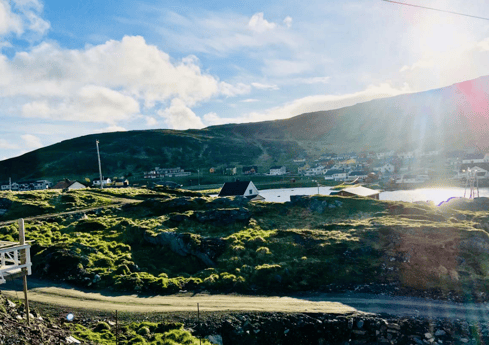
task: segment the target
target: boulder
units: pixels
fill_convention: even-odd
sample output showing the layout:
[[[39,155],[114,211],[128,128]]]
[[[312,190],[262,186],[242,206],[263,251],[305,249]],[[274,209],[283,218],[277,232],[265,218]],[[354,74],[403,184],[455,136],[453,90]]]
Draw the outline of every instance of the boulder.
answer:
[[[167,246],[175,253],[181,256],[191,255],[197,257],[207,266],[216,266],[215,262],[220,255],[225,251],[225,240],[218,238],[203,238],[197,235],[185,233],[184,235],[169,231],[163,231],[156,235],[152,235],[146,231],[144,238],[146,241],[154,245]]]
[[[226,225],[231,224],[236,222],[243,223],[247,224],[251,218],[251,214],[249,210],[244,208],[239,208],[237,209],[217,209],[205,211],[196,211],[193,215],[198,222],[203,223],[214,223]]]

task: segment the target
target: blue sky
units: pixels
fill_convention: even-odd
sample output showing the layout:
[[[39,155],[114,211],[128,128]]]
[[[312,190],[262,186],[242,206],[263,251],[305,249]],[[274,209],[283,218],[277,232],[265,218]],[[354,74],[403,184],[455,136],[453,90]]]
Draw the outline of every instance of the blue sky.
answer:
[[[333,109],[377,98],[432,89],[489,74],[489,21],[474,19],[394,4],[379,0],[307,1],[253,1],[239,2],[219,1],[111,1],[0,0],[0,160],[66,139],[97,132],[160,128],[188,129],[220,124],[281,119],[312,111]],[[489,2],[481,0],[413,0],[404,2],[489,17]]]

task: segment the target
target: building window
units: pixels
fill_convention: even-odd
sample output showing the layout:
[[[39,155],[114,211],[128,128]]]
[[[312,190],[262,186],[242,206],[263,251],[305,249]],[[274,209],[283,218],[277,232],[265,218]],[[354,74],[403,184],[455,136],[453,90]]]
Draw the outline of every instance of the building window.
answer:
[[[253,190],[251,188],[249,191],[250,196],[252,193],[253,195]]]

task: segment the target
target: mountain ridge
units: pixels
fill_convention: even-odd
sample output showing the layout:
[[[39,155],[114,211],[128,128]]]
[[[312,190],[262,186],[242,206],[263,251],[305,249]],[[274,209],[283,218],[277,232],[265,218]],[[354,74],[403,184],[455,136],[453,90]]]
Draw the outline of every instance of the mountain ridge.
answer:
[[[98,171],[95,147],[95,140],[99,140],[104,171],[107,175],[123,175],[138,173],[160,166],[180,166],[186,169],[227,165],[271,165],[284,162],[299,157],[315,158],[325,153],[339,153],[353,151],[403,151],[417,148],[454,150],[472,147],[487,148],[489,144],[487,133],[489,122],[489,75],[438,89],[373,100],[338,109],[301,114],[287,119],[238,124],[227,124],[183,131],[166,129],[136,130],[87,135],[67,140],[0,162],[0,180],[11,178],[19,179],[81,175],[95,175]]]

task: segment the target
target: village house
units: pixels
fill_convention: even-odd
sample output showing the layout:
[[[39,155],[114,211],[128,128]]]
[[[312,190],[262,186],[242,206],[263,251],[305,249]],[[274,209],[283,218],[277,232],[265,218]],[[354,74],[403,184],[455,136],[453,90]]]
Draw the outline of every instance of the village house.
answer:
[[[430,178],[428,175],[424,174],[414,175],[416,174],[406,174],[404,175],[403,175],[398,179],[396,181],[397,184],[418,184],[423,183],[429,180]]]
[[[368,173],[365,171],[351,171],[346,178],[347,182],[348,181],[362,180],[362,181],[368,177]]]
[[[326,170],[324,166],[320,165],[309,169],[305,171],[305,176],[315,176],[324,174],[324,173]]]
[[[380,191],[379,193],[379,191],[368,188],[362,186],[359,186],[355,187],[351,187],[343,189],[336,193],[335,194],[335,195],[351,197],[365,197],[379,200]]]
[[[461,179],[466,179],[470,173],[474,174],[475,173],[478,179],[485,179],[489,178],[488,171],[489,173],[489,163],[481,163],[477,164],[467,164],[461,165],[458,171],[456,178]]]
[[[252,181],[236,181],[234,182],[227,182],[222,186],[221,190],[218,195],[218,197],[236,196],[240,196],[245,197],[251,200],[263,200],[263,197],[259,196],[259,192],[255,185],[254,185]]]
[[[225,169],[225,174],[228,175],[233,176],[237,174],[237,168],[235,167],[229,167]]]
[[[489,155],[484,153],[475,153],[473,154],[468,154],[465,156],[464,157],[462,161],[463,164],[467,164],[482,163],[489,162]]]
[[[51,189],[71,190],[75,190],[87,188],[86,186],[77,181],[70,181],[69,179],[65,179],[61,181],[60,181],[54,185]]]
[[[127,179],[121,178],[119,179],[114,179],[112,183],[112,186],[115,187],[128,187],[129,185],[129,181]]]
[[[277,176],[284,175],[286,174],[286,167],[284,166],[273,166],[270,168],[269,175]]]
[[[34,180],[30,181],[26,181],[17,183],[18,182],[14,182],[10,185],[9,183],[3,183],[0,187],[1,190],[5,190],[20,191],[41,190],[45,190],[51,187],[52,185],[53,184],[49,181],[45,180]]]
[[[242,169],[242,173],[246,175],[252,175],[258,173],[258,167],[256,166],[243,166]]]
[[[310,169],[310,166],[307,164],[305,164],[299,167],[298,168],[298,174],[300,174],[301,175],[306,173],[306,171]]]
[[[346,180],[348,174],[345,170],[341,169],[330,169],[325,172],[325,177],[324,175],[325,180],[344,181]]]
[[[388,163],[378,166],[372,168],[372,170],[378,172],[385,173],[387,172],[392,173],[395,171],[395,167],[391,163]]]
[[[151,179],[167,177],[178,177],[187,176],[191,175],[191,172],[185,172],[184,169],[179,168],[181,167],[171,168],[163,168],[155,167],[155,169],[151,171],[145,172],[144,173],[144,178],[147,179]]]
[[[395,153],[392,149],[391,151],[383,152],[376,153],[376,155],[377,159],[381,159],[395,155]]]
[[[111,184],[111,179],[109,178],[102,177],[102,186],[107,186]],[[92,186],[97,186],[99,187],[101,185],[100,178],[94,178],[92,181]]]

